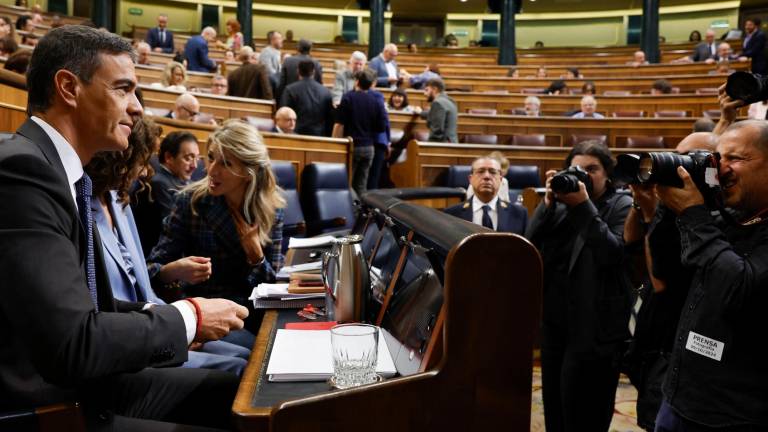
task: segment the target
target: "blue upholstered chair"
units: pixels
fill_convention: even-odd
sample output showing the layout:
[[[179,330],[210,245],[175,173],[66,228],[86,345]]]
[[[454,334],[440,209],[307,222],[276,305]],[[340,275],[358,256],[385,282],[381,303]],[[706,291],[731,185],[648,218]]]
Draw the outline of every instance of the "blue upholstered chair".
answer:
[[[289,237],[304,237],[306,234],[306,225],[304,215],[300,204],[297,186],[296,175],[294,167],[291,162],[281,161],[272,161],[272,170],[276,177],[278,185],[283,189],[283,197],[286,202],[283,231],[283,236],[284,240],[282,244],[283,254],[287,250]]]
[[[352,196],[349,184],[346,165],[339,163],[313,163],[305,166],[302,175],[302,184],[300,192],[301,205],[306,219],[308,236],[335,231],[351,229],[355,220]]]

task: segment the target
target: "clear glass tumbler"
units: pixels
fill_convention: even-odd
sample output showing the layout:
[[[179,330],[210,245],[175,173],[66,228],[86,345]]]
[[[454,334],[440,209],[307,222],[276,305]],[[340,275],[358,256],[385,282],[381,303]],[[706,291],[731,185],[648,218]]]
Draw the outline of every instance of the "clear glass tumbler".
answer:
[[[379,378],[376,372],[379,330],[376,326],[364,324],[342,324],[331,327],[331,338],[334,373],[330,383],[337,388],[348,388],[376,382]]]

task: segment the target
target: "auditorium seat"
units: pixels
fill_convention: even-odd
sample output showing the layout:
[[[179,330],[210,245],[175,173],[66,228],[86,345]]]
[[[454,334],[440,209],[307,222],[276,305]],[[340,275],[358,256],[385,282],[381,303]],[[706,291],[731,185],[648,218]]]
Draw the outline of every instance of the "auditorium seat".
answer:
[[[632,92],[631,91],[623,90],[607,90],[603,92],[603,95],[608,96],[631,96]]]
[[[695,94],[700,95],[718,95],[719,91],[718,92],[718,88],[713,87],[710,87],[706,88],[699,88],[695,90]]]
[[[466,189],[468,188],[469,184],[468,176],[471,174],[471,165],[452,165],[448,167],[445,178],[445,186],[453,188],[460,187]]]
[[[516,203],[518,198],[524,189],[531,187],[541,187],[541,180],[539,168],[537,165],[510,165],[505,177],[507,179],[509,188],[510,202]]]
[[[645,117],[645,111],[640,110],[638,111],[627,110],[623,110],[621,111],[615,111],[612,113],[612,117],[614,118],[631,117]]]
[[[294,167],[291,162],[273,160],[271,164],[273,173],[274,173],[278,184],[282,190],[282,195],[286,202],[284,219],[282,252],[285,253],[288,247],[288,239],[291,237],[304,237],[306,233],[306,225],[304,215],[302,211],[297,189],[296,175]]]
[[[660,111],[656,111],[654,114],[654,118],[679,118],[688,116],[688,112],[684,110],[664,110]]]
[[[319,162],[306,165],[302,172],[302,186],[300,192],[300,199],[307,226],[307,235],[311,236],[341,229],[351,230],[354,220],[354,216],[352,196],[347,173],[346,165],[341,163],[325,163]]]
[[[497,110],[496,109],[488,108],[471,108],[466,111],[470,114],[492,115],[496,115],[497,114]]]
[[[595,140],[607,145],[607,135],[571,135],[569,140],[570,146],[574,146],[579,143],[584,141],[591,140]]]
[[[494,145],[498,143],[498,135],[484,135],[464,135],[463,143],[473,144]]]
[[[627,138],[627,148],[665,148],[664,136],[631,136]]]
[[[721,114],[721,113],[720,109],[708,109],[703,111],[703,116],[715,119],[720,118]]]
[[[519,146],[545,146],[545,134],[528,134],[526,135],[513,135],[511,142],[512,145]]]
[[[269,118],[265,118],[252,116],[246,116],[245,119],[247,123],[255,127],[262,132],[272,132],[275,126],[274,120]]]

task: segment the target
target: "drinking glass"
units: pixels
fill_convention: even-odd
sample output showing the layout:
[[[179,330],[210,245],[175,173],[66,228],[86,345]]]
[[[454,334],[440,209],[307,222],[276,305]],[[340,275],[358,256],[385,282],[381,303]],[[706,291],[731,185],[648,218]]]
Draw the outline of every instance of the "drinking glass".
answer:
[[[377,362],[379,330],[376,326],[364,324],[342,324],[331,327],[331,340],[333,359],[334,374],[331,379],[331,384],[337,388],[348,388],[376,382],[379,378],[375,371]]]

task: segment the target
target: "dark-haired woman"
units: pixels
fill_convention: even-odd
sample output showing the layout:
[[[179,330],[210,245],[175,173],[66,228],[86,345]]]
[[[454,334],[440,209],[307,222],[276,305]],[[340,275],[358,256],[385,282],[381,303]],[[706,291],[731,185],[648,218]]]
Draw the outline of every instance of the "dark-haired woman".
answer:
[[[627,330],[630,310],[630,291],[624,255],[623,226],[633,200],[629,196],[616,193],[609,180],[614,164],[609,149],[598,141],[585,141],[575,146],[565,161],[565,167],[580,167],[589,178],[586,182],[579,181],[576,192],[556,192],[550,187],[555,170],[547,172],[547,190],[544,201],[535,211],[526,235],[540,250],[543,262],[544,284],[542,338],[542,376],[545,423],[548,432],[571,431],[607,431],[612,418],[616,388],[619,376],[619,361],[623,342],[629,335]]]
[[[388,101],[387,108],[390,111],[395,111],[407,113],[413,113],[413,107],[409,105],[407,93],[404,89],[398,88],[392,92]]]
[[[151,169],[149,163],[158,129],[151,121],[141,119],[136,121],[129,139],[129,148],[122,152],[103,152],[96,155],[84,169],[92,181],[91,209],[101,243],[103,260],[114,298],[125,301],[165,304],[152,290],[137,230],[128,201],[130,185],[142,173]],[[223,341],[213,341],[195,347],[196,351],[191,351],[183,367],[226,370],[240,376],[250,355],[249,349]]]

